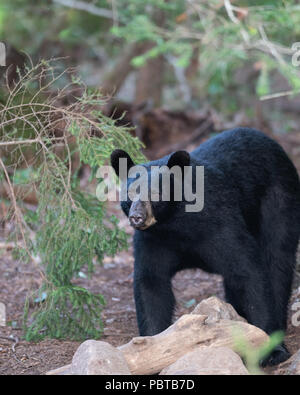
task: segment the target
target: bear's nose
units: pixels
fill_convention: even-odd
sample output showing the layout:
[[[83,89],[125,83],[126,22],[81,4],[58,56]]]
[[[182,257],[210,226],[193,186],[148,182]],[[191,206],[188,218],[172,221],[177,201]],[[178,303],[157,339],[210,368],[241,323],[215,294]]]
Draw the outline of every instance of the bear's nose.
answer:
[[[144,224],[145,218],[140,214],[134,214],[136,215],[131,215],[129,218],[130,222],[133,227],[140,227]]]

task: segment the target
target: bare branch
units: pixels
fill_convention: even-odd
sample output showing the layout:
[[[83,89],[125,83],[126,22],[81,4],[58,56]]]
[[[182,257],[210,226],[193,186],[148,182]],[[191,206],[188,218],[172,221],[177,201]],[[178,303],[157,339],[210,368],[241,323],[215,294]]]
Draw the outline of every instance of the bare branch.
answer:
[[[273,44],[268,38],[262,25],[259,26],[259,31],[261,35],[263,42],[264,45],[268,48],[270,52],[274,57],[281,65],[284,64],[285,64],[285,62],[282,57],[279,53],[276,48]]]
[[[229,18],[232,22],[241,26],[241,30],[241,34],[244,40],[248,45],[250,41],[250,39],[249,35],[247,32],[241,25],[241,24],[238,18],[234,15],[233,8],[230,2],[230,0],[224,0],[224,5]]]
[[[229,17],[233,23],[238,24],[240,23],[238,19],[234,14],[232,5],[231,4],[229,0],[224,0],[224,5],[226,9],[226,11]]]
[[[53,2],[61,5],[67,7],[79,10],[85,11],[93,15],[94,15],[110,19],[114,19],[114,13],[110,10],[104,8],[100,8],[92,4],[84,2],[85,1],[75,0],[53,0]]]
[[[300,91],[295,92],[294,90],[288,90],[290,91],[285,91],[272,94],[267,95],[260,97],[260,100],[263,101],[277,98],[281,97],[288,96],[292,95],[296,93],[299,94],[300,92]]]

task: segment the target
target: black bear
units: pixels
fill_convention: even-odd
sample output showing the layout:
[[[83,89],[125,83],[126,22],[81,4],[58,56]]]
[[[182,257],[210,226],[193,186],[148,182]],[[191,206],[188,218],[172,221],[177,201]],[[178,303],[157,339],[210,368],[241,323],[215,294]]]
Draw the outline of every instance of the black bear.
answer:
[[[135,230],[134,237],[134,292],[139,332],[141,336],[157,334],[170,326],[175,303],[171,281],[176,272],[188,268],[200,268],[208,272],[221,274],[224,280],[226,299],[248,322],[261,328],[269,334],[277,330],[285,331],[287,323],[287,314],[300,231],[300,183],[296,169],[280,145],[259,131],[248,128],[238,128],[223,132],[205,142],[192,152],[179,151],[157,160],[142,165],[151,177],[152,166],[178,166],[183,169],[187,166],[192,169],[194,188],[195,167],[204,166],[204,205],[201,211],[191,213],[185,209],[188,202],[184,199],[178,202],[171,193],[170,202],[159,199],[144,201],[125,198],[120,204]],[[263,364],[275,365],[287,359],[289,354],[283,342],[266,358]],[[115,150],[111,156],[111,163],[118,176],[120,171],[119,159],[127,159],[128,170],[135,164],[124,150]],[[128,189],[134,178],[125,178]]]

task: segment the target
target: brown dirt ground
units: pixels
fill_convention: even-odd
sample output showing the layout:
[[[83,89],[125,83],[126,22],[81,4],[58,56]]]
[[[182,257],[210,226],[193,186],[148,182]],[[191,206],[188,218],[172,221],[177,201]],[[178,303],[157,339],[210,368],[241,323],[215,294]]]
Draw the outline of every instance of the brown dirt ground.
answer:
[[[47,339],[39,343],[33,343],[22,340],[22,334],[21,323],[25,299],[28,292],[38,288],[42,280],[34,264],[26,264],[13,260],[9,251],[0,248],[0,301],[6,305],[7,313],[7,321],[14,322],[15,326],[0,327],[0,375],[39,375],[44,374],[48,371],[70,363],[73,355],[80,343],[79,342]],[[103,266],[96,266],[95,271],[91,279],[78,279],[74,281],[96,293],[103,293],[107,303],[102,315],[104,326],[104,334],[102,339],[116,346],[126,343],[133,337],[138,335],[135,314],[132,283],[133,265],[132,248],[127,252],[123,252],[112,258],[106,257]],[[206,298],[213,295],[224,298],[221,276],[208,274],[200,270],[187,270],[176,275],[173,281],[174,290],[177,301],[176,318],[191,311],[197,303]],[[293,353],[300,349],[300,327],[292,327],[290,318],[286,339],[286,343],[289,349]],[[126,227],[126,231],[133,233],[121,211],[117,203],[110,204],[109,212],[115,214],[121,219],[120,226]],[[280,141],[286,150],[290,153],[295,147],[295,139],[300,144],[300,134],[290,136],[291,140]],[[284,374],[287,362],[280,366],[263,370],[268,374]],[[297,282],[291,301],[300,300],[300,281]],[[299,150],[292,156],[298,169],[300,170]],[[0,242],[6,241],[0,234]],[[10,337],[15,338],[14,342]]]
[[[48,371],[70,363],[73,355],[80,343],[73,341],[63,341],[47,339],[39,343],[33,343],[22,340],[22,329],[20,329],[25,298],[28,291],[37,288],[41,280],[34,264],[23,264],[12,259],[11,254],[2,252],[0,259],[0,289],[1,301],[6,305],[7,313],[7,321],[12,321],[16,323],[16,327],[0,327],[0,375],[39,375],[44,374]],[[77,279],[75,282],[97,293],[103,293],[107,303],[102,315],[105,324],[103,340],[117,346],[125,343],[138,334],[135,315],[132,284],[133,265],[132,248],[127,252],[123,252],[112,258],[106,257],[103,266],[97,266],[94,274],[91,279]],[[173,282],[174,290],[177,301],[176,318],[191,311],[197,303],[206,298],[213,295],[224,298],[221,276],[208,274],[200,270],[187,270],[176,275]],[[293,353],[300,349],[300,327],[296,328],[289,324],[286,340],[287,345]],[[281,374],[285,371],[279,367],[265,370],[269,374]],[[127,225],[127,221],[124,217],[121,221],[121,226],[126,226],[127,230],[132,233],[131,228]],[[116,203],[110,210],[121,215]],[[12,335],[16,341],[8,338]]]
[[[21,326],[24,304],[27,293],[40,285],[41,279],[34,264],[24,264],[14,260],[9,252],[2,250],[2,257],[0,254],[0,299],[6,306],[8,322],[14,322],[15,326],[0,327],[0,375],[23,374],[43,374],[70,362],[73,355],[80,343],[73,341],[63,341],[48,339],[38,343],[33,343],[22,340],[23,333]],[[74,283],[83,286],[96,293],[103,293],[107,304],[102,314],[104,325],[104,335],[101,339],[117,346],[125,343],[138,334],[133,296],[133,265],[132,248],[113,257],[105,257],[103,266],[97,265],[91,279],[75,279]],[[215,275],[210,275],[200,271],[187,271],[176,275],[173,283],[177,301],[176,317],[192,310],[197,302],[212,295],[223,296],[222,283],[220,277]],[[117,203],[109,207],[110,213],[122,218],[120,226],[125,226],[128,233],[132,233],[131,227],[127,224],[127,220],[120,211],[119,207]],[[18,342],[13,341],[10,336],[14,337]],[[188,302],[193,303],[190,307]]]

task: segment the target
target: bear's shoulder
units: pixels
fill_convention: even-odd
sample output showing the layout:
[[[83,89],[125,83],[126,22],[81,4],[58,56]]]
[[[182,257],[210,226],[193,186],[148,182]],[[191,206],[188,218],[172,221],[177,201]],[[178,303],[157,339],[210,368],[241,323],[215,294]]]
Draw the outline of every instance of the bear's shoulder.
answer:
[[[251,128],[240,127],[238,128],[227,130],[211,138],[203,143],[193,151],[191,153],[191,157],[197,162],[207,162],[212,163],[222,161],[224,162],[237,160],[241,158],[257,159],[257,153],[264,153],[268,152],[271,155],[279,152],[283,152],[279,144],[258,130]]]

